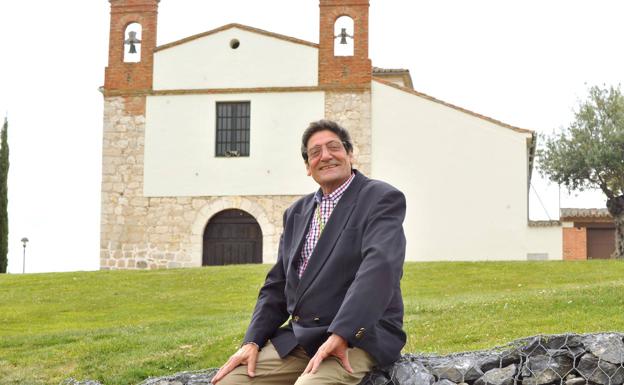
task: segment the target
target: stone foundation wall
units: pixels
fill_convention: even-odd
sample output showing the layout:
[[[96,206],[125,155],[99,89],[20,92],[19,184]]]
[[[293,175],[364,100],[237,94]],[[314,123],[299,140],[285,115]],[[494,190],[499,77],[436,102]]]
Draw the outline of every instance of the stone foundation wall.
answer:
[[[145,97],[110,97],[105,99],[104,121],[100,265],[102,269],[147,269],[202,266],[203,231],[211,217],[222,210],[233,208],[243,210],[255,217],[261,227],[263,235],[263,263],[276,261],[283,211],[301,196],[243,196],[221,197],[143,197],[143,163],[145,120]]]
[[[104,104],[102,183],[101,198],[101,216],[100,239],[101,246],[100,261],[101,268],[122,268],[131,267],[126,258],[134,246],[144,241],[148,203],[147,199],[143,198],[143,159],[145,116],[145,96],[134,97],[105,97]]]
[[[371,159],[372,151],[371,130],[371,95],[370,91],[356,92],[346,92],[328,91],[325,95],[325,118],[336,121],[348,130],[351,134],[354,145],[354,166],[366,175],[370,176],[371,172]]]
[[[202,265],[203,231],[212,216],[225,209],[238,209],[248,212],[258,221],[263,233],[263,263],[270,263],[276,261],[283,211],[300,196],[252,196],[238,197],[186,197],[146,198],[145,215],[120,219],[133,223],[140,223],[141,227],[127,226],[127,233],[121,233],[114,239],[102,239],[101,265],[102,269],[153,269],[164,268],[197,267]]]

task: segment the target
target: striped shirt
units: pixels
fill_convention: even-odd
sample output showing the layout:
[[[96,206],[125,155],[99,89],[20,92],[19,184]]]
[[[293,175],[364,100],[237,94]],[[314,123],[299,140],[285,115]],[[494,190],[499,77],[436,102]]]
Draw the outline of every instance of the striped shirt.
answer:
[[[297,271],[300,279],[301,278],[309,262],[309,259],[312,254],[314,249],[323,230],[328,221],[330,216],[340,199],[351,183],[355,175],[353,172],[351,175],[344,183],[331,193],[327,195],[323,195],[321,190],[317,191],[314,197],[317,204],[312,219],[302,250],[300,259]]]

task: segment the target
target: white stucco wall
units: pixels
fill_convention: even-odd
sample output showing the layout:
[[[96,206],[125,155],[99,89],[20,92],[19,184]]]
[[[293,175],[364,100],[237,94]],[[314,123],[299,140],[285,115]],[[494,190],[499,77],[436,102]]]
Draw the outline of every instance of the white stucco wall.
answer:
[[[559,260],[563,259],[563,235],[562,226],[548,226],[546,227],[529,227],[527,231],[527,237],[526,242],[527,248],[527,252],[536,255],[546,255],[547,259],[552,260]],[[537,257],[541,259],[541,256]]]
[[[228,29],[155,52],[153,86],[154,90],[230,88],[265,87],[314,86],[318,85],[318,48],[295,43],[233,27]],[[239,39],[240,45],[236,50],[229,47],[232,39]]]
[[[404,77],[400,75],[392,76],[386,76],[388,75],[382,77],[382,79],[386,81],[391,82],[398,85],[403,87],[407,87],[406,83],[405,85]]]
[[[146,112],[144,191],[145,196],[219,196],[242,195],[298,195],[312,192],[318,187],[307,174],[299,151],[301,134],[311,121],[317,120],[324,115],[324,94],[320,92],[298,92],[291,93],[212,94],[202,95],[153,96],[147,97]],[[215,157],[216,101],[250,101],[251,114],[250,129],[250,156],[235,158]]]
[[[512,130],[410,93],[373,81],[372,88],[372,177],[387,181],[406,193],[408,209],[405,227],[408,240],[407,255],[408,260],[527,260],[527,253],[541,252],[542,246],[536,248],[534,243],[541,229],[529,229],[527,222],[527,154],[526,141],[529,135]],[[543,244],[553,245],[555,241],[539,241]],[[561,254],[561,247],[559,242],[559,259]]]

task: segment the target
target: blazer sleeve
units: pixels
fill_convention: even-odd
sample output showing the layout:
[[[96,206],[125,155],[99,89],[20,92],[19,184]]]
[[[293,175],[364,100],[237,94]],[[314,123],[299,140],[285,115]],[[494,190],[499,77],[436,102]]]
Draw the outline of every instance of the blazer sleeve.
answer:
[[[362,261],[354,280],[350,286],[336,316],[329,327],[328,332],[337,334],[344,338],[353,345],[357,344],[356,333],[362,329],[366,330],[371,328],[381,319],[398,287],[402,274],[405,252],[405,238],[402,224],[405,216],[406,204],[404,195],[396,189],[391,189],[383,194],[371,208],[369,217],[364,225],[362,240]]]
[[[284,234],[282,234],[279,245],[277,262],[268,273],[264,283],[259,292],[258,298],[251,321],[244,338],[244,342],[254,342],[260,347],[264,346],[268,340],[283,323],[288,319],[289,315],[287,311],[286,297],[284,292],[286,280],[283,261],[285,252],[284,239]],[[286,212],[284,215],[284,224],[286,224]]]

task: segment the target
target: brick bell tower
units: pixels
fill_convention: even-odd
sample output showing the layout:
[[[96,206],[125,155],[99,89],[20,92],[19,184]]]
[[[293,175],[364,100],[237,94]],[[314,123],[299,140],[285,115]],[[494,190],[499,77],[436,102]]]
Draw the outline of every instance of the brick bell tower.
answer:
[[[369,0],[320,0],[320,4],[319,71],[319,85],[323,86],[362,87],[370,87],[372,68],[371,62],[368,56],[368,26]],[[335,54],[341,44],[353,44],[353,52],[340,55]],[[344,29],[338,27],[339,19],[346,19],[353,21]]]
[[[108,66],[105,71],[105,91],[144,91],[152,89],[153,57],[153,52],[156,46],[158,0],[109,0],[111,7],[109,43],[109,57]],[[135,58],[131,61],[128,60],[128,51],[135,49],[140,45],[140,57]],[[140,32],[140,40],[133,32],[128,30],[130,25],[138,25]]]
[[[146,97],[152,91],[153,68],[153,53],[156,46],[157,14],[159,0],[109,0],[111,8],[110,16],[109,59],[105,72],[105,83],[102,91],[104,98],[101,205],[100,248],[100,269],[126,269],[162,267],[148,256],[149,235],[147,231],[150,225],[146,219],[150,201],[143,194],[145,119]]]
[[[320,23],[318,75],[319,86],[325,90],[325,117],[337,122],[349,130],[354,144],[354,166],[362,172],[371,175],[371,95],[372,65],[368,55],[369,27],[368,29],[369,0],[320,0]]]

